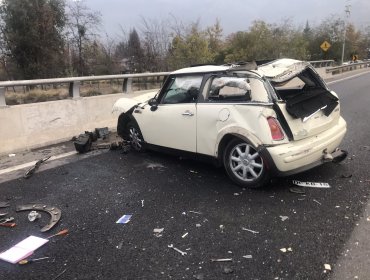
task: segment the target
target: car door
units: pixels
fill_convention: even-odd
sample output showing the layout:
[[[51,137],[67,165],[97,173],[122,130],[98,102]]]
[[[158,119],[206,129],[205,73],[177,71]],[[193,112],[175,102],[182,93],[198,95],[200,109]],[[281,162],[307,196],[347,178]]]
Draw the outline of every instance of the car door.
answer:
[[[170,76],[164,86],[158,98],[158,105],[155,110],[151,110],[150,106],[146,105],[144,109],[139,107],[133,114],[139,125],[145,141],[150,144],[175,149],[192,152],[196,152],[196,102],[198,97],[199,91],[203,76],[199,75],[192,75]]]

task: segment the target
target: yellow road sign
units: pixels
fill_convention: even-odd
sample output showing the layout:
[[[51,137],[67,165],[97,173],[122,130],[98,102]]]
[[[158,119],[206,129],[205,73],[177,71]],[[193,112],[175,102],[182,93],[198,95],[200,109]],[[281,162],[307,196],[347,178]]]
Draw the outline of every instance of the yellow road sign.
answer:
[[[320,45],[320,47],[323,51],[327,51],[331,46],[331,44],[329,42],[325,41]]]

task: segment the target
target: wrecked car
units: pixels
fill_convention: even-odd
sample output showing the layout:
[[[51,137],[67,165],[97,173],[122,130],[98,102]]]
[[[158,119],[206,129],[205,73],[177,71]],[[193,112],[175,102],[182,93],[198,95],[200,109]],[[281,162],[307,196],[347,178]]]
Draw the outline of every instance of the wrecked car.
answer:
[[[337,94],[330,90],[312,66],[307,62],[290,59],[280,59],[258,66],[254,63],[232,65],[191,67],[175,71],[168,76],[162,88],[154,97],[140,102],[132,99],[122,98],[115,103],[113,110],[120,113],[117,126],[117,133],[124,139],[130,142],[133,149],[137,151],[152,149],[195,155],[201,159],[209,159],[224,167],[229,177],[240,186],[254,188],[261,187],[269,183],[271,177],[289,175],[307,170],[326,162],[343,160],[347,154],[338,148],[346,132],[346,123],[340,114],[340,104]]]

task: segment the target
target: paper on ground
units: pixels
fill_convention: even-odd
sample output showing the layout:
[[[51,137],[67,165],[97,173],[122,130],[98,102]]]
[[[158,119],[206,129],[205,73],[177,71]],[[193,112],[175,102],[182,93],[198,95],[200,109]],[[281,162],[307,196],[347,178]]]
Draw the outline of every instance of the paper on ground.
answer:
[[[6,251],[0,254],[0,259],[14,264],[18,262],[23,259],[27,258],[29,256],[37,249],[49,241],[48,239],[45,239],[34,236],[30,236],[18,243]]]
[[[328,183],[314,182],[300,182],[302,181],[293,180],[293,184],[304,187],[321,188],[330,188],[330,185]]]
[[[132,216],[133,215],[124,215],[116,221],[116,223],[125,224],[129,222]]]

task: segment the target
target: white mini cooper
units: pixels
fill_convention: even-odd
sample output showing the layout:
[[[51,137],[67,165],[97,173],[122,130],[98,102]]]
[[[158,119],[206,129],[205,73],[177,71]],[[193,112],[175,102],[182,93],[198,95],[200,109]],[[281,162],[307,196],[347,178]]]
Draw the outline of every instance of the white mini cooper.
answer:
[[[113,111],[119,111],[117,131],[122,138],[129,141],[133,149],[140,151],[145,148],[166,150],[178,153],[186,153],[202,158],[208,158],[224,166],[229,177],[240,186],[256,188],[268,184],[271,177],[289,175],[309,169],[328,161],[339,161],[345,159],[346,153],[338,148],[346,132],[346,122],[340,115],[340,105],[337,95],[331,91],[309,63],[290,59],[280,59],[260,66],[252,63],[234,65],[212,66],[196,66],[175,71],[169,75],[160,91],[152,98],[142,102],[133,99],[121,98],[115,103]]]

